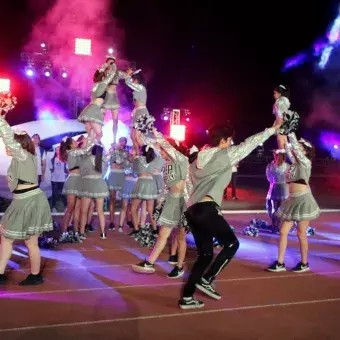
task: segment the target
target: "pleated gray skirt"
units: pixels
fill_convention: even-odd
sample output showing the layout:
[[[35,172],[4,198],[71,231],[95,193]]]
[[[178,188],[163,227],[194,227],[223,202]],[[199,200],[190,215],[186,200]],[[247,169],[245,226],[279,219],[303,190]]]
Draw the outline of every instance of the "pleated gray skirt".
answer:
[[[81,189],[82,182],[81,178],[80,173],[70,173],[65,182],[63,188],[63,195],[74,195],[79,196]]]
[[[283,221],[298,221],[311,220],[315,219],[320,216],[321,211],[310,190],[304,192],[291,194],[290,195],[287,200],[283,202],[278,211],[277,216]]]
[[[163,193],[164,187],[164,182],[163,175],[161,174],[153,174],[153,178],[154,178],[156,184],[157,190],[158,195],[161,195]]]
[[[108,179],[108,185],[110,190],[122,190],[124,184],[125,178],[125,174],[123,169],[111,169]]]
[[[289,185],[285,183],[271,183],[266,199],[270,200],[279,201],[283,201],[287,199],[289,195]]]
[[[104,124],[104,116],[101,110],[101,107],[95,104],[88,104],[83,110],[80,114],[78,118],[78,121],[85,123],[86,122],[93,122],[99,124],[103,126]]]
[[[118,97],[117,92],[112,93],[106,92],[105,100],[102,106],[102,107],[106,109],[110,109],[115,110],[120,108],[120,103]]]
[[[133,177],[125,177],[125,182],[124,180],[123,188],[121,194],[121,198],[124,199],[130,199],[131,197],[131,195],[135,187],[137,182],[137,178]]]
[[[50,208],[46,195],[40,188],[37,188],[23,193],[15,194],[11,203],[5,212],[0,223],[0,233],[6,238],[17,240],[23,240],[28,239],[30,235],[39,235],[44,232],[53,230],[53,225]]]
[[[109,196],[109,192],[107,184],[103,178],[99,175],[88,175],[90,176],[85,176],[81,178],[82,185],[81,186],[81,190],[79,194],[80,197],[93,198],[93,199],[100,198],[105,198]]]
[[[164,205],[157,220],[159,225],[168,227],[172,228],[177,227],[181,227],[182,216],[187,209],[185,200],[183,195],[177,194],[179,195],[168,193],[165,198]]]
[[[149,200],[153,200],[157,199],[158,196],[156,184],[153,178],[154,177],[139,177],[138,179],[135,187],[131,194],[131,198],[134,199]]]

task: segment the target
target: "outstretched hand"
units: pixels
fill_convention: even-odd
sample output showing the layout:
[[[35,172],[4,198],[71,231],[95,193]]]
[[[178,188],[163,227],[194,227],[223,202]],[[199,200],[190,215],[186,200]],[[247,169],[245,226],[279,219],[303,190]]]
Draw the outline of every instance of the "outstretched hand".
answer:
[[[281,127],[282,123],[282,121],[280,122],[275,121],[273,127],[277,132]]]
[[[130,76],[133,74],[133,70],[130,68],[125,72]]]

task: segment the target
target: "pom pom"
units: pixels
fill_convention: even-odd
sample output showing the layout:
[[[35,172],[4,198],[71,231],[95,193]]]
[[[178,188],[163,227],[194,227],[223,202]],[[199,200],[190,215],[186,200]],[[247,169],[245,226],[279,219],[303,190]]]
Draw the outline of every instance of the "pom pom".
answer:
[[[315,228],[312,227],[308,227],[306,232],[307,236],[315,236]]]
[[[246,226],[243,231],[244,235],[254,237],[258,237],[259,235],[259,229],[256,227],[252,225],[248,225],[250,226]]]
[[[294,132],[298,129],[299,121],[299,116],[297,112],[292,111],[288,111],[284,116],[283,122],[279,131],[280,134],[287,135]]]
[[[155,245],[158,234],[154,231],[150,223],[147,223],[142,229],[141,227],[137,237],[135,238],[138,243],[143,247],[152,247]]]
[[[53,237],[48,236],[46,233],[43,233],[38,239],[38,244],[39,248],[46,249],[52,249],[56,248],[58,241],[58,240]]]
[[[152,133],[153,133],[154,125],[155,118],[149,114],[144,113],[139,117],[138,117],[133,125],[133,128],[140,131],[145,134]]]
[[[17,98],[13,96],[12,96],[10,92],[0,92],[0,110],[2,110],[6,113],[11,110],[14,109],[17,103]]]

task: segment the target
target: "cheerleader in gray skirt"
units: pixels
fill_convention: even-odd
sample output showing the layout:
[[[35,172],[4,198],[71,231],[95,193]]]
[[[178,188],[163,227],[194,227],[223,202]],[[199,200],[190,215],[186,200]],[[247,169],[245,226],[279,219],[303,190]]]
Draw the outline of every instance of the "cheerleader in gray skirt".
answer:
[[[35,153],[35,149],[30,137],[26,132],[14,133],[5,119],[4,116],[0,116],[0,135],[6,147],[7,154],[12,157],[11,163],[7,173],[7,177],[9,189],[14,194],[12,202],[5,212],[0,223],[1,242],[0,253],[0,284],[6,283],[5,269],[11,256],[14,240],[24,240],[27,247],[31,266],[31,272],[24,281],[19,284],[24,285],[37,285],[43,283],[43,278],[40,272],[41,262],[40,250],[38,244],[38,238],[44,232],[53,230],[52,220],[49,205],[45,194],[39,187],[37,180],[37,167]],[[5,112],[0,109],[0,114]]]
[[[158,162],[156,154],[154,150],[151,146],[147,145],[143,145],[141,149],[141,156],[136,157],[134,161],[134,169],[138,175],[138,179],[135,187],[131,194],[132,203],[131,204],[131,211],[133,222],[134,229],[130,235],[131,237],[138,238],[139,232],[139,226],[138,209],[142,201],[146,201],[146,209],[150,217],[151,221],[152,228],[155,234],[157,233],[157,227],[156,222],[153,218],[154,201],[158,196],[156,184],[154,180],[152,175],[155,168]]]
[[[287,200],[289,193],[289,188],[286,182],[286,173],[290,165],[285,161],[286,154],[284,150],[275,150],[273,154],[274,154],[274,160],[266,166],[266,176],[268,181],[270,185],[266,199],[266,206],[268,214],[272,222],[272,226],[275,230],[279,230],[280,224],[280,220],[277,218],[276,213],[281,205],[283,201]]]
[[[145,85],[145,80],[141,70],[136,71],[128,70],[126,74],[125,82],[127,86],[131,88],[133,91],[134,110],[132,112],[132,122],[131,126],[132,128],[131,137],[136,154],[140,146],[144,145],[142,138],[142,134],[147,135],[152,134],[154,121],[155,121],[154,117],[150,114],[146,106],[147,98],[147,91]]]
[[[292,227],[295,221],[298,225],[298,236],[300,244],[301,260],[293,269],[294,272],[305,272],[310,270],[308,262],[308,241],[306,233],[308,227],[311,220],[316,219],[320,214],[320,209],[312,194],[309,183],[312,165],[311,161],[314,155],[314,148],[311,143],[303,139],[298,141],[294,133],[288,134],[289,142],[286,147],[286,153],[292,163],[287,172],[287,182],[289,185],[289,196],[287,200],[283,202],[279,209],[277,214],[283,223],[280,230],[280,240],[278,260],[268,268],[269,271],[276,272],[285,271],[284,257],[287,245],[288,234]]]
[[[82,184],[80,172],[80,157],[87,154],[93,146],[93,143],[88,143],[86,148],[78,148],[78,142],[71,137],[64,137],[60,145],[60,156],[62,160],[68,164],[69,174],[64,184],[63,190],[63,194],[67,196],[67,208],[63,219],[63,223],[61,231],[62,232],[60,241],[63,242],[70,237],[67,231],[72,215],[74,216],[73,222],[74,234],[74,238],[77,242],[81,242],[79,231],[79,214],[74,214],[77,202],[77,198],[79,197],[82,187],[81,188]]]
[[[112,80],[116,72],[116,68],[108,64],[104,64],[101,69],[96,71],[94,75],[93,80],[95,84],[91,91],[91,100],[90,104],[83,109],[78,118],[79,121],[84,123],[86,131],[91,139],[97,138],[96,139],[98,142],[102,136],[102,128],[104,120],[104,116],[101,109],[105,99],[107,86]],[[107,67],[111,67],[111,71],[107,71]]]
[[[133,271],[140,273],[155,273],[155,263],[159,256],[165,248],[168,239],[174,228],[179,228],[177,239],[178,243],[178,260],[177,264],[174,268],[168,275],[169,278],[178,278],[184,275],[183,265],[186,251],[186,235],[185,228],[181,227],[182,216],[186,209],[185,190],[189,174],[188,171],[189,164],[188,159],[184,154],[186,152],[186,148],[178,146],[174,143],[170,144],[163,136],[163,135],[155,130],[155,136],[156,140],[160,146],[162,157],[167,160],[165,175],[165,181],[168,192],[164,200],[164,204],[158,216],[157,221],[161,226],[157,241],[150,256],[144,261],[132,266]]]
[[[138,176],[133,169],[133,164],[132,157],[131,155],[124,161],[124,171],[125,177],[123,187],[121,192],[122,204],[120,215],[119,232],[123,232],[123,228],[124,222],[126,217],[131,217],[131,196],[134,189],[136,185]],[[131,219],[126,219],[128,220],[127,224],[131,226]]]
[[[161,203],[160,202],[160,196],[163,194],[164,188],[163,170],[165,163],[164,159],[160,157],[158,157],[156,167],[153,174],[153,177],[155,181],[157,188],[157,192],[159,196],[158,196],[157,200],[157,204]]]
[[[85,227],[87,223],[89,209],[92,200],[94,199],[96,204],[96,209],[100,224],[101,233],[100,238],[102,239],[106,239],[105,229],[104,200],[109,194],[108,187],[103,177],[105,161],[105,157],[103,157],[103,151],[102,147],[98,145],[94,145],[86,155],[81,156],[80,163],[81,182],[82,182],[81,190],[80,194],[81,198],[80,230],[82,240],[86,239],[85,232]],[[87,143],[93,144],[93,140],[88,140]]]
[[[110,202],[109,206],[110,216],[110,221],[109,230],[113,231],[115,228],[114,220],[115,214],[115,206],[117,191],[121,191],[123,187],[125,178],[124,169],[124,161],[128,158],[129,154],[127,147],[127,140],[124,136],[119,139],[118,145],[113,147],[109,152],[107,156],[109,160],[110,166],[110,173],[108,179],[108,185],[110,192]]]

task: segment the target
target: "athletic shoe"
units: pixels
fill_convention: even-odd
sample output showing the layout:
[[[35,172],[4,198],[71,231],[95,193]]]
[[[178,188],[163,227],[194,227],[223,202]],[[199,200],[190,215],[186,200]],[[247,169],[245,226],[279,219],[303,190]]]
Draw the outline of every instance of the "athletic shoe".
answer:
[[[122,233],[123,231],[123,227],[121,225],[118,229],[118,232]]]
[[[144,260],[136,265],[132,265],[132,269],[134,272],[141,273],[150,274],[155,273],[155,268],[154,264],[152,264],[146,260]]]
[[[7,276],[6,278],[5,274],[0,274],[0,285],[4,285],[7,281]]]
[[[100,238],[104,240],[108,238],[107,237],[106,233],[101,233],[100,236]]]
[[[267,268],[267,271],[274,272],[282,272],[286,271],[286,268],[284,263],[282,264],[277,261],[272,264],[272,265]]]
[[[171,272],[167,275],[168,278],[175,279],[182,277],[184,275],[184,271],[183,267],[181,268],[180,268],[177,266],[175,266]]]
[[[44,281],[43,276],[42,278],[41,274],[33,275],[34,274],[29,274],[26,279],[20,282],[19,285],[24,286],[33,286],[42,284]]]
[[[184,298],[179,301],[179,306],[180,308],[185,310],[186,309],[196,309],[204,307],[204,302],[196,300],[195,298],[191,297],[189,298]]]
[[[110,223],[108,230],[110,231],[114,231],[115,229],[115,225],[112,223]]]
[[[219,300],[221,299],[221,295],[213,288],[211,284],[204,283],[201,279],[201,282],[196,284],[196,288],[210,297],[214,299]]]
[[[176,255],[170,255],[168,261],[169,264],[173,265],[177,265],[178,261],[178,256]]]
[[[301,262],[299,262],[292,270],[293,272],[300,273],[310,271],[309,263],[305,264]]]

